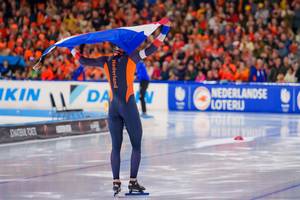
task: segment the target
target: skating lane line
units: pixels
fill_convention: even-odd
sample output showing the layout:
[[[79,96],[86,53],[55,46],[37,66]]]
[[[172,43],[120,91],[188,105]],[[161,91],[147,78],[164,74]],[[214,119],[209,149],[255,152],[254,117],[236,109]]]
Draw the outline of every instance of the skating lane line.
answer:
[[[272,196],[272,195],[287,191],[291,189],[292,189],[296,188],[300,186],[300,183],[298,183],[285,187],[263,194],[262,195],[251,198],[250,200],[256,200]]]
[[[255,140],[257,138],[253,137],[251,138],[247,138],[246,137],[244,141],[236,141],[231,138],[225,139],[219,139],[208,141],[206,141],[196,144],[195,147],[187,148],[178,151],[155,154],[147,156],[142,157],[142,159],[149,159],[159,157],[187,152],[199,149],[207,148],[215,146],[226,145],[236,143],[242,143],[251,142]],[[0,182],[0,185],[4,185],[6,184],[19,182],[21,183],[32,179],[46,177],[76,171],[99,167],[110,165],[110,162],[107,163],[99,164],[82,167],[69,169],[64,170],[55,172],[46,173],[44,174],[21,178],[16,178],[17,180],[8,181],[4,181]],[[130,159],[126,159],[121,162],[130,162]]]

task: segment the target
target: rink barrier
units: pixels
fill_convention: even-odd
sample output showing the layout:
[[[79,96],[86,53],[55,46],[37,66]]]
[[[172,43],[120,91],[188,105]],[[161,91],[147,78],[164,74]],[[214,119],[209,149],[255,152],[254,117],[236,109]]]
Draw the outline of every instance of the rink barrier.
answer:
[[[22,141],[36,139],[44,139],[75,135],[82,135],[94,133],[104,132],[108,131],[107,118],[96,118],[92,119],[69,120],[63,121],[50,121],[44,122],[28,123],[16,125],[0,125],[0,143],[5,143]]]
[[[169,83],[168,100],[169,111],[198,111],[202,112],[206,111],[231,112],[279,113],[300,113],[300,84],[287,84],[265,83],[222,83],[216,82],[194,83],[177,83]]]
[[[58,107],[62,107],[60,99],[60,93],[62,93],[65,99],[68,109],[80,109],[98,111],[102,111],[107,110],[109,99],[109,86],[107,82],[93,82],[85,81],[87,82],[73,81],[24,81],[0,80],[0,109],[22,109],[45,110],[51,110],[50,94],[51,92]],[[149,84],[145,98],[148,110],[168,110],[168,105],[167,97],[168,91],[168,84],[162,83]],[[134,94],[136,102],[140,105],[139,83],[134,83]]]
[[[150,83],[145,96],[148,112],[157,111],[198,111],[202,112],[206,111],[231,112],[252,112],[275,113],[300,113],[300,84],[256,83],[238,83],[216,82],[205,82],[201,83],[173,81],[165,82],[154,81]],[[85,110],[102,111],[107,111],[109,99],[109,87],[107,82],[92,82],[88,81],[84,82],[77,81],[12,81],[0,80],[0,109],[20,109],[47,110],[51,109],[51,104],[49,94],[52,93],[57,101],[61,92],[64,95],[68,108],[81,108]],[[140,104],[139,83],[134,83],[134,94],[138,107]]]

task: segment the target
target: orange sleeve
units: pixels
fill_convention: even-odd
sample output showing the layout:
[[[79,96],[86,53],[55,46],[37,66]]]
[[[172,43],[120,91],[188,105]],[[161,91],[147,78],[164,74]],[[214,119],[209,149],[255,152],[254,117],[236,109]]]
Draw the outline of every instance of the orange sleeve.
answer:
[[[136,70],[136,66],[135,62],[131,59],[128,59],[128,61],[126,71],[126,79],[127,85],[126,98],[126,102],[128,102],[130,96],[134,93],[133,89],[134,75]]]

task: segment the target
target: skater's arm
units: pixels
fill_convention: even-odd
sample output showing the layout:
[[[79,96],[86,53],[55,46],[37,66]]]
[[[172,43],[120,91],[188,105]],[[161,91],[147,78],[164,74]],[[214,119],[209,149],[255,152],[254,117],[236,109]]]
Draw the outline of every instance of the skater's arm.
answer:
[[[80,64],[86,66],[92,66],[103,67],[107,59],[107,56],[102,56],[95,58],[88,58],[83,56],[75,49],[74,48],[71,52],[74,57],[78,59],[79,59]]]
[[[162,45],[164,40],[170,29],[170,23],[169,19],[165,18],[158,22],[162,24],[162,28],[160,33],[155,39],[150,46],[142,50],[133,52],[130,56],[132,60],[136,63],[138,63],[140,60],[144,59],[152,54]]]

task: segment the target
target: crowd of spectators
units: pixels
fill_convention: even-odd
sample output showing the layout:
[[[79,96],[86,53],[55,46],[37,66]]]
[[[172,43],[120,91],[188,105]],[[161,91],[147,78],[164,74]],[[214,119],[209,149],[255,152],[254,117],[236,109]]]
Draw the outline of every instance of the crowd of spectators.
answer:
[[[166,16],[172,20],[172,29],[164,44],[156,53],[145,60],[147,70],[152,80],[218,81],[265,82],[300,82],[300,0],[160,0],[139,0],[135,1],[125,0],[52,0],[43,1],[27,0],[5,0],[0,2],[0,56],[10,55],[24,57],[27,67],[10,66],[7,60],[0,64],[0,78],[17,79],[72,80],[74,71],[78,68],[78,64],[72,57],[68,49],[58,49],[46,59],[41,70],[37,72],[31,69],[34,63],[48,46],[63,38],[76,34],[109,29],[124,26],[132,26],[157,21]],[[83,75],[75,79],[80,80],[100,80],[105,79],[102,69],[95,67],[85,67]],[[93,45],[85,45],[84,54],[90,57],[97,57],[106,52],[110,51],[108,43]]]

